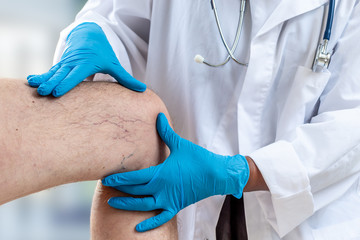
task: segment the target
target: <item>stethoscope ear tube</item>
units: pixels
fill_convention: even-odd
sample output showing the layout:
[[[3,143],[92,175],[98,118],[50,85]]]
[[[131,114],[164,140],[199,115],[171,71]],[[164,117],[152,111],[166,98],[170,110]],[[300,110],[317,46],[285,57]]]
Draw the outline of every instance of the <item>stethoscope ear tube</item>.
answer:
[[[228,54],[228,55],[224,61],[220,63],[216,64],[210,63],[206,61],[204,57],[200,55],[199,54],[195,56],[194,60],[198,63],[202,63],[211,67],[219,67],[224,65],[230,61],[231,60],[232,60],[241,65],[246,66],[247,66],[247,63],[243,63],[237,59],[234,55],[234,53],[238,45],[243,25],[244,16],[245,12],[246,0],[241,0],[240,7],[240,12],[239,16],[238,25],[235,38],[232,46],[231,49],[225,40],[222,30],[217,11],[215,0],[210,0],[212,10],[213,10],[216,22],[221,39],[224,46]]]

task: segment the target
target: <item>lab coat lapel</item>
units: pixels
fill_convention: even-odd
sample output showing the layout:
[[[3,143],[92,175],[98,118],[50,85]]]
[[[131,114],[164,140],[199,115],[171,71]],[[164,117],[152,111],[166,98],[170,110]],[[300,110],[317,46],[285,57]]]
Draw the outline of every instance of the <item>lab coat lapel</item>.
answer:
[[[298,1],[294,0],[283,0],[279,2],[278,0],[272,0],[277,6],[274,7],[272,13],[271,12],[263,25],[255,35],[257,37],[269,31],[276,26],[290,19],[305,13],[313,10],[323,5],[329,1],[327,0],[302,0]]]

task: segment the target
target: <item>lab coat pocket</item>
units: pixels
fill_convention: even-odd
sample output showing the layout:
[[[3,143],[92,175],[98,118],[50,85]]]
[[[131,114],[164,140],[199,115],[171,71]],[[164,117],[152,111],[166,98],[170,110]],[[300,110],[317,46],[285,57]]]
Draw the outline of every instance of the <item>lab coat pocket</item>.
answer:
[[[360,218],[338,224],[325,227],[318,229],[316,229],[312,231],[314,239],[317,240],[343,240],[341,239],[348,240],[359,240],[360,238]]]
[[[288,94],[283,108],[279,116],[277,137],[278,139],[291,138],[294,129],[299,125],[309,122],[316,111],[318,101],[326,85],[330,78],[331,74],[329,71],[323,72],[313,72],[311,69],[299,66],[294,76],[293,82]]]

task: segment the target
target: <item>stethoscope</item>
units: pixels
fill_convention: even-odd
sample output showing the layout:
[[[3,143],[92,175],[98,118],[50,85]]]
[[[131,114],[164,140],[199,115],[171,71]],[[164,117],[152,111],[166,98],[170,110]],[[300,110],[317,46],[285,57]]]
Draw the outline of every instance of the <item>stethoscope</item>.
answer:
[[[222,42],[228,54],[226,58],[223,62],[216,64],[211,63],[205,60],[205,58],[200,55],[196,55],[194,59],[196,62],[205,64],[212,67],[219,67],[224,65],[232,59],[237,63],[243,66],[248,66],[248,64],[240,61],[233,55],[238,45],[242,30],[245,11],[246,0],[241,0],[240,7],[240,11],[238,23],[237,30],[233,44],[231,50],[224,37],[217,11],[215,0],[210,0],[212,10],[213,10],[216,22]],[[330,40],[331,33],[334,14],[335,4],[335,0],[329,0],[326,25],[325,31],[323,35],[323,39],[319,42],[317,50],[313,61],[312,70],[315,72],[319,70],[326,69],[328,68],[331,58],[332,53],[327,50],[329,40]],[[323,18],[325,20],[325,13]]]
[[[329,0],[329,2],[327,14],[327,21],[325,31],[323,35],[323,38],[318,45],[318,46],[314,59],[312,68],[313,72],[315,72],[319,70],[327,69],[329,65],[331,58],[332,52],[329,52],[327,49],[331,34],[333,20],[334,14],[335,4],[335,0]],[[325,16],[324,14],[324,18],[325,20]]]

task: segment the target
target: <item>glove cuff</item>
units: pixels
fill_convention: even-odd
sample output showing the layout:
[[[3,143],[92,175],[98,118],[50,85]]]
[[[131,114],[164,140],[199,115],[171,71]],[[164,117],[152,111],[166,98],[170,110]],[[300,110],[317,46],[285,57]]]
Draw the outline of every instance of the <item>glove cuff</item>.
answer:
[[[250,173],[249,166],[247,161],[245,157],[241,155],[236,155],[231,157],[231,158],[228,162],[228,172],[230,180],[233,182],[233,186],[231,194],[238,199],[242,197],[243,190],[249,179]]]

